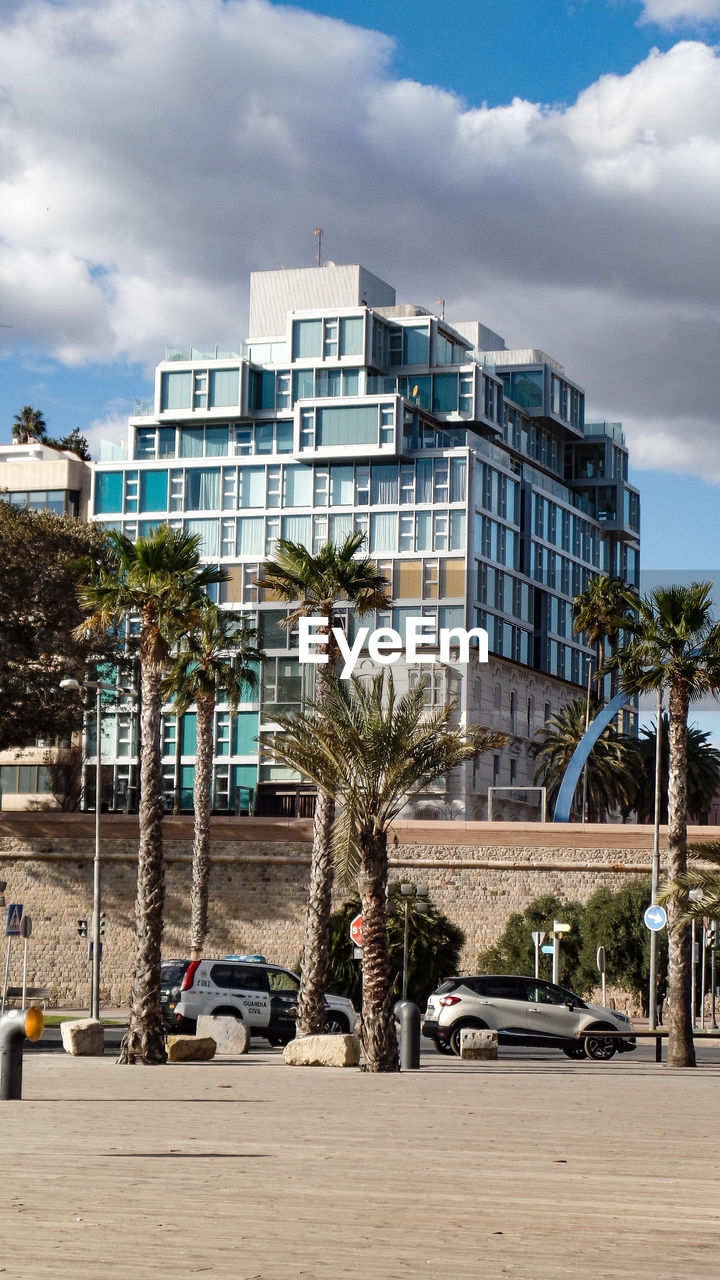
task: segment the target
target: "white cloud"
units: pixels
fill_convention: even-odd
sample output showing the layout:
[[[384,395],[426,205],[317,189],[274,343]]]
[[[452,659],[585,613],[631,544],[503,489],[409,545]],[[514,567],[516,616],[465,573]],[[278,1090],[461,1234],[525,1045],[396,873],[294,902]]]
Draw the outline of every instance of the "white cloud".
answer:
[[[626,420],[639,463],[663,460],[705,473],[720,394],[716,357],[720,311],[715,282],[720,185],[720,57],[709,45],[689,40],[652,55],[625,76],[604,75],[567,108],[550,108],[517,99],[505,107],[469,109],[456,97],[435,87],[392,78],[388,37],[262,0],[22,0],[0,15],[0,306],[19,350],[49,353],[67,362],[159,359],[167,342],[237,346],[245,334],[249,270],[314,263],[314,226],[325,226],[324,250],[335,262],[361,262],[397,286],[399,299],[431,305],[442,295],[450,318],[480,317],[515,345],[537,345],[556,355],[585,386],[595,414]]]
[[[720,0],[644,0],[642,21],[670,27],[683,23],[691,24],[708,22],[720,18]]]

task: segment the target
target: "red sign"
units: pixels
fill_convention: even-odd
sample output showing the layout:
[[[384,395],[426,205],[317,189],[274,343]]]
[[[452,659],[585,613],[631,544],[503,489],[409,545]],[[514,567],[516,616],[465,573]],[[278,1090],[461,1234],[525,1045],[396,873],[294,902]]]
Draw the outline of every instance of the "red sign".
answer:
[[[350,935],[351,939],[356,946],[362,947],[362,914],[357,914],[350,923]]]

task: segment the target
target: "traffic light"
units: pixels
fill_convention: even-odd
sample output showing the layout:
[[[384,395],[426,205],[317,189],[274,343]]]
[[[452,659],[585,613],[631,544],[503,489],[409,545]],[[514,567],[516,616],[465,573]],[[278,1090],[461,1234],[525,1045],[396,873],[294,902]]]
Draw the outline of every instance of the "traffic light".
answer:
[[[77,933],[79,937],[86,938],[88,933],[88,923],[87,918],[78,919],[77,926]]]
[[[716,928],[711,928],[706,931],[706,946],[713,949],[717,946],[717,938],[718,937]]]
[[[99,928],[100,937],[104,937],[106,929],[106,917],[105,912],[100,911]]]

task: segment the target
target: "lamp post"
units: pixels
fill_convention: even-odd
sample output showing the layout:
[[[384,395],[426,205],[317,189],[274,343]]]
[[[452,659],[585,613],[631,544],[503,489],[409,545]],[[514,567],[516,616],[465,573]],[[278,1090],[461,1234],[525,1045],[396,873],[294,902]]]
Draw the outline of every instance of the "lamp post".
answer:
[[[400,883],[399,892],[403,899],[404,917],[403,962],[402,985],[402,1001],[407,1000],[408,962],[409,922],[409,908],[410,900],[414,899],[415,909],[423,915],[429,910],[428,896],[429,892],[427,884],[414,885],[410,883]]]
[[[60,688],[67,690],[78,691],[94,689],[96,693],[96,781],[95,812],[95,844],[93,864],[93,902],[91,986],[90,1017],[99,1020],[101,931],[101,780],[102,753],[101,742],[102,714],[101,696],[103,691],[126,694],[131,694],[133,690],[99,681],[85,680],[81,685],[75,678],[67,677],[60,681]]]
[[[655,903],[658,889],[660,868],[660,851],[659,842],[661,807],[661,764],[662,708],[662,688],[659,688],[657,702],[654,812],[654,828],[651,873],[651,903]],[[650,1030],[656,1030],[657,1006],[657,933],[653,930],[650,934],[649,977],[648,1008]]]

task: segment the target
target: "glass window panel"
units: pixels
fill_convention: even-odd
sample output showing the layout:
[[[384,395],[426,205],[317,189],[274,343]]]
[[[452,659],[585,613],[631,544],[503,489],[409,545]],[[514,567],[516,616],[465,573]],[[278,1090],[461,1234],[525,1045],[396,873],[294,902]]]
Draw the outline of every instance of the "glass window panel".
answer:
[[[276,431],[277,453],[291,453],[293,450],[293,421],[278,421],[276,425]]]
[[[283,506],[288,507],[312,506],[313,498],[313,470],[311,466],[285,464],[284,469],[284,477]]]
[[[239,369],[214,370],[210,370],[208,407],[238,406],[239,402]]]
[[[450,502],[459,502],[465,500],[466,482],[466,472],[467,468],[465,459],[451,459],[451,479]]]
[[[181,755],[195,755],[197,748],[197,737],[196,712],[185,713],[181,718]]]
[[[342,392],[343,396],[357,396],[359,393],[359,370],[343,370],[342,381]]]
[[[220,555],[219,521],[208,519],[189,519],[185,521],[185,532],[200,535],[200,544],[199,548],[201,556],[216,556]]]
[[[450,513],[450,541],[449,545],[451,550],[463,550],[465,546],[466,516],[465,512],[455,511]]]
[[[239,517],[238,522],[238,531],[237,554],[261,556],[264,554],[264,521],[262,517]]]
[[[416,523],[415,534],[415,550],[419,551],[431,549],[431,512],[417,512],[415,519]]]
[[[371,517],[371,524],[370,549],[371,553],[397,551],[397,516],[394,512],[386,514],[376,514]]]
[[[138,428],[136,432],[136,442],[135,457],[139,459],[155,458],[156,442],[156,429],[154,428]]]
[[[310,548],[311,544],[311,516],[297,516],[283,516],[282,523],[282,538]]]
[[[179,456],[183,458],[192,457],[202,457],[204,444],[204,428],[197,428],[181,427],[179,430]]]
[[[465,597],[465,565],[463,559],[452,560],[448,559],[441,561],[441,583],[440,594],[445,597]]]
[[[416,489],[416,501],[419,503],[430,503],[432,500],[432,460],[419,460],[416,465],[417,470]]]
[[[365,323],[364,315],[354,317],[344,317],[340,319],[340,347],[339,352],[340,356],[349,355],[362,355],[363,351]]]
[[[353,531],[353,517],[349,512],[348,514],[334,515],[330,517],[329,528],[329,541],[337,546],[343,545],[346,539]]]
[[[372,466],[372,478],[371,499],[372,505],[397,505],[398,499],[398,464],[381,464]]]
[[[18,768],[18,778],[17,791],[21,794],[31,794],[36,793],[37,787],[37,767],[34,765],[20,765]]]
[[[513,373],[511,377],[510,397],[522,408],[533,408],[542,407],[543,401],[543,371],[525,371]]]
[[[341,393],[341,373],[340,369],[323,369],[317,371],[315,393],[318,398],[338,397]]]
[[[408,326],[403,328],[403,364],[429,364],[429,329],[427,325],[414,327]]]
[[[317,444],[329,446],[339,445],[378,444],[378,406],[374,404],[370,405],[345,406],[330,408],[319,408],[317,412]]]
[[[258,732],[258,712],[240,712],[233,718],[232,755],[255,755],[258,750],[258,745],[255,740]]]
[[[158,430],[158,457],[162,458],[175,457],[175,436],[176,432],[174,427],[160,427]]]
[[[229,452],[229,428],[226,426],[215,426],[213,427],[207,427],[205,431],[205,456],[210,457],[227,456]]]
[[[458,410],[458,374],[435,374],[433,380],[433,412],[453,412]]]
[[[322,353],[322,338],[323,328],[321,319],[310,319],[308,320],[297,320],[293,322],[293,359],[319,357]]]
[[[167,372],[162,374],[161,383],[161,409],[166,410],[190,408],[192,400],[192,372]]]
[[[465,623],[465,612],[463,606],[441,606],[438,611],[439,617],[439,626],[441,630],[448,628],[464,627]]]
[[[288,635],[287,628],[281,624],[286,615],[284,610],[267,609],[259,612],[258,619],[258,626],[260,633],[260,646],[265,649],[288,649]]]
[[[266,423],[258,423],[255,428],[255,453],[259,455],[268,455],[273,453],[273,422]]]
[[[168,470],[148,470],[140,473],[140,511],[166,511],[168,506]]]
[[[265,503],[265,483],[266,471],[264,467],[240,467],[238,471],[238,506],[242,508],[263,507]]]
[[[395,594],[398,599],[422,599],[422,560],[396,561],[395,584]]]
[[[220,510],[220,496],[221,472],[220,468],[194,468],[186,470],[186,483],[185,504],[186,510]]]
[[[116,472],[96,472],[95,497],[95,510],[96,514],[117,513],[122,513],[123,485],[123,476],[121,471]]]
[[[354,470],[352,464],[343,466],[331,466],[330,471],[330,504],[334,506],[347,505],[352,507],[354,492]]]

